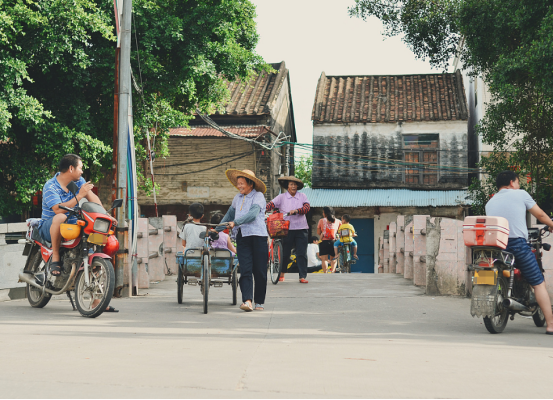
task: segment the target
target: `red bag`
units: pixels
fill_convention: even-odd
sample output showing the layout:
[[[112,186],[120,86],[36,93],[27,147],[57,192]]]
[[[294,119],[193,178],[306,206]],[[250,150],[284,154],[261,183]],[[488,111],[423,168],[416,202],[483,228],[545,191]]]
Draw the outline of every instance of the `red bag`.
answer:
[[[267,227],[269,235],[273,239],[287,236],[289,228],[290,221],[284,220],[283,213],[274,213],[267,217]]]

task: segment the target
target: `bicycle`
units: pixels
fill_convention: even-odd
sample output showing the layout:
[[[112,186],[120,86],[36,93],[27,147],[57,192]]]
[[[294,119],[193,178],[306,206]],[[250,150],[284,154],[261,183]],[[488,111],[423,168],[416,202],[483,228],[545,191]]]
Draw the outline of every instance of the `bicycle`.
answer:
[[[282,239],[278,238],[273,239],[269,235],[268,268],[268,273],[270,276],[272,283],[276,285],[279,281],[280,276],[280,272],[282,265],[283,248]],[[265,213],[265,220],[270,214],[270,213]],[[276,209],[272,212],[277,213],[279,209]],[[289,216],[289,212],[283,215],[285,216]]]
[[[356,260],[352,258],[352,253],[351,242],[344,243],[343,241],[339,247],[338,259],[336,271],[340,273],[351,273],[351,265],[356,263]],[[336,236],[338,240],[342,236],[347,237],[351,236],[349,230],[345,230],[343,235],[339,232]]]

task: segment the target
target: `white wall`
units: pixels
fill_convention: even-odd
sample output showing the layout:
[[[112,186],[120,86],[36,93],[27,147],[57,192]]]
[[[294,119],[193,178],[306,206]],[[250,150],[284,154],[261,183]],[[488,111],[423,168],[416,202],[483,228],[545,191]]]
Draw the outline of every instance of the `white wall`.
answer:
[[[379,123],[333,124],[315,124],[313,128],[314,136],[354,135],[357,134],[361,135],[364,131],[368,134],[388,136],[399,134],[430,134],[435,133],[440,134],[440,141],[444,139],[447,140],[454,135],[460,137],[467,134],[467,121],[426,121],[424,122],[384,123]]]

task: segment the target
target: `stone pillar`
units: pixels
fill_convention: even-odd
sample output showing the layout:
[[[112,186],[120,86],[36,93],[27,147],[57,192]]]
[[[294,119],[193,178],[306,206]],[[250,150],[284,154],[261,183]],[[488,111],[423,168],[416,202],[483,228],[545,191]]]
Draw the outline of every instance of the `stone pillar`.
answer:
[[[378,273],[383,273],[383,269],[384,251],[384,245],[383,238],[381,235],[379,238],[379,250],[378,257],[379,255],[378,264]]]
[[[397,226],[395,222],[391,222],[389,225],[389,260],[390,258],[389,265],[389,272],[392,273],[396,274],[396,226]]]
[[[389,273],[389,231],[385,229],[383,236],[383,248],[384,252],[383,257],[383,272],[385,273]]]
[[[426,254],[426,221],[427,215],[415,215],[413,218],[413,241],[414,245],[413,254],[413,283],[418,286],[426,286],[426,264],[425,260]]]
[[[396,240],[396,273],[403,275],[404,273],[404,258],[405,236],[404,227],[405,220],[405,216],[399,215],[397,218],[396,227],[397,225]]]
[[[413,216],[406,216],[404,234],[405,245],[404,246],[404,278],[413,280],[413,251],[414,247],[413,236]]]

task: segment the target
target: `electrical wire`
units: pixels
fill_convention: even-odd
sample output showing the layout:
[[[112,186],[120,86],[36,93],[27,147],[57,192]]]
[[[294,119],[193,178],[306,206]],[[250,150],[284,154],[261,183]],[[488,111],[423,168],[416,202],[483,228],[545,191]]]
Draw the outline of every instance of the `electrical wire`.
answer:
[[[201,112],[197,107],[196,111],[199,116],[211,127],[217,130],[227,136],[236,139],[245,141],[259,146],[269,151],[279,147],[283,147],[285,141],[290,138],[283,131],[279,132],[275,140],[270,144],[266,145],[254,139],[247,138],[227,131],[221,127],[210,118],[209,115],[201,113]]]

